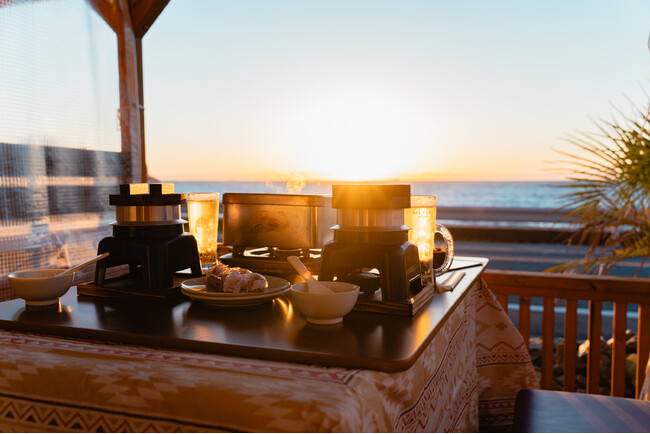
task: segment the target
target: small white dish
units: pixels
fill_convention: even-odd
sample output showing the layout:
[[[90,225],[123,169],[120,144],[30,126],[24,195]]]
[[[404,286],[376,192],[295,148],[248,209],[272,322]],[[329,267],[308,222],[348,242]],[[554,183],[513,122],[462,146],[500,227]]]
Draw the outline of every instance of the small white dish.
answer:
[[[309,292],[305,283],[300,283],[292,286],[291,291],[292,299],[295,306],[307,319],[307,321],[313,324],[325,325],[336,324],[342,322],[344,316],[350,312],[354,306],[357,300],[359,292],[359,286],[347,282],[331,281],[321,281],[320,283],[325,286],[334,291],[334,293],[321,293]]]
[[[74,273],[61,275],[56,275],[66,270],[63,268],[59,269],[50,269],[30,270],[11,273],[8,277],[11,286],[15,294],[19,297],[25,300],[26,305],[31,306],[42,306],[56,304],[59,302],[59,297],[63,296],[69,289],[73,281]]]
[[[278,297],[288,291],[290,287],[290,283],[284,279],[272,276],[264,276],[268,282],[268,286],[263,292],[239,293],[228,293],[210,290],[206,285],[206,276],[185,280],[181,285],[181,292],[191,298],[209,305],[223,307],[238,307],[251,306],[266,303]]]

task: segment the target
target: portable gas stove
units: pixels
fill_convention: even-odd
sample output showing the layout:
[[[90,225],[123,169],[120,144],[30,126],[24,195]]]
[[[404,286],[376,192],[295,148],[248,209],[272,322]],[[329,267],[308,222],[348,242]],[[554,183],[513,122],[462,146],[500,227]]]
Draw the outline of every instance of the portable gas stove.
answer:
[[[116,220],[113,224],[113,236],[102,239],[98,246],[98,255],[108,251],[110,256],[97,262],[94,282],[78,285],[78,293],[82,295],[105,296],[128,296],[149,297],[167,299],[181,294],[175,274],[181,270],[190,269],[192,274],[184,274],[184,278],[202,276],[196,240],[192,235],[182,233],[184,220],[180,219],[180,205],[185,202],[185,194],[175,194],[173,184],[125,184],[120,186],[120,194],[109,196],[110,204],[116,206]],[[128,272],[120,276],[107,279],[106,274],[107,269],[128,264]]]
[[[375,287],[369,285],[367,296],[380,300],[380,303],[405,302],[409,315],[415,311],[411,308],[414,298],[422,291],[423,287],[417,246],[408,241],[408,227],[404,225],[404,209],[410,207],[410,185],[333,185],[333,207],[337,209],[337,224],[334,228],[334,239],[323,247],[321,267],[319,278],[323,280],[340,280],[360,284],[363,291],[366,278],[374,276]],[[373,296],[378,286],[381,290],[378,296]]]
[[[331,207],[331,198],[318,195],[226,193],[223,197],[223,236],[224,244],[233,247],[232,253],[221,256],[219,260],[227,265],[243,267],[259,273],[282,277],[292,282],[301,281],[292,266],[285,259],[292,255],[298,256],[313,274],[318,274],[320,266],[320,247],[332,237],[330,228],[335,222],[335,212]]]

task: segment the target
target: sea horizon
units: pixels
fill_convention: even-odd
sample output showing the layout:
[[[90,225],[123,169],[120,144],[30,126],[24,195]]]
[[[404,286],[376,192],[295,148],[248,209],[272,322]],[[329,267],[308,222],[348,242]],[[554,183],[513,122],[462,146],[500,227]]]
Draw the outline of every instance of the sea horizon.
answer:
[[[276,181],[160,181],[173,183],[177,193],[205,192],[232,193],[300,194],[310,194],[331,195],[332,184],[380,184],[395,183],[411,185],[411,195],[437,195],[438,206],[518,208],[557,208],[565,204],[561,197],[564,192],[560,187],[567,181],[414,181],[392,180],[365,182],[313,180],[290,180]]]

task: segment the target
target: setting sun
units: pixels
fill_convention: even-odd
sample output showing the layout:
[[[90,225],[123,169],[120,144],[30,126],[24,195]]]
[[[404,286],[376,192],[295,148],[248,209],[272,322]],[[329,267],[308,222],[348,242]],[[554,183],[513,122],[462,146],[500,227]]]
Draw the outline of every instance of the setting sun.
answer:
[[[324,96],[307,107],[296,107],[294,113],[287,115],[283,122],[282,141],[300,154],[300,170],[317,179],[331,179],[353,181],[366,181],[394,178],[409,171],[415,160],[416,150],[433,144],[427,143],[434,135],[425,121],[416,114],[416,109],[407,112],[408,103],[392,100],[387,96],[366,95],[359,93],[350,92],[345,94]]]
[[[565,147],[564,136],[572,131],[591,131],[590,117],[605,116],[623,94],[636,104],[644,98],[637,83],[645,82],[647,73],[647,26],[640,13],[629,13],[647,6],[606,4],[594,8],[576,4],[514,3],[505,7],[483,2],[390,2],[377,5],[366,2],[273,2],[273,6],[260,2],[171,2],[143,40],[146,113],[147,162],[149,173],[156,178],[174,180],[270,181],[298,173],[308,180],[370,181],[392,179],[407,181],[497,181],[562,179],[548,170],[548,162],[558,158],[551,150]],[[608,34],[594,28],[625,29]],[[548,32],[550,22],[554,23],[554,32]]]

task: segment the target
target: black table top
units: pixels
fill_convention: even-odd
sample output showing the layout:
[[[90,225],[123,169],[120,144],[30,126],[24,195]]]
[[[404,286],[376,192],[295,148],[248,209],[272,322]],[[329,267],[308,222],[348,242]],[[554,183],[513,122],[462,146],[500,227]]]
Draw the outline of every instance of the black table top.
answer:
[[[408,317],[353,311],[345,317],[343,323],[331,326],[309,324],[293,306],[289,292],[267,304],[242,308],[223,308],[208,306],[185,297],[172,301],[144,300],[113,300],[99,297],[77,296],[76,286],[60,299],[59,309],[27,308],[21,298],[0,303],[0,327],[5,329],[142,345],[292,362],[377,370],[390,372],[404,370],[413,364],[448,316],[477,281],[489,261],[484,258],[469,258],[457,257],[451,269],[467,266],[464,270],[466,274],[453,291],[436,294],[431,302],[413,317]]]

